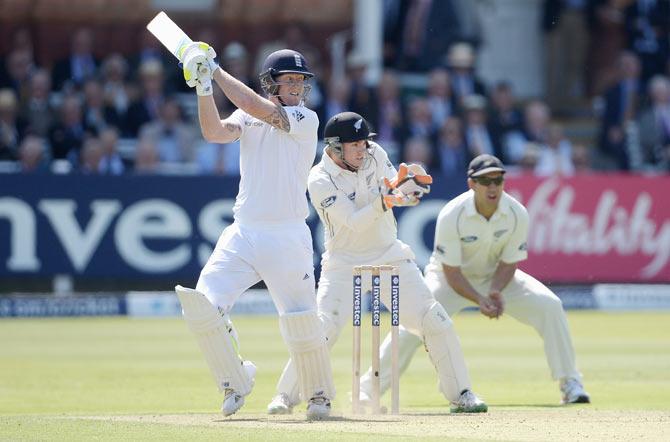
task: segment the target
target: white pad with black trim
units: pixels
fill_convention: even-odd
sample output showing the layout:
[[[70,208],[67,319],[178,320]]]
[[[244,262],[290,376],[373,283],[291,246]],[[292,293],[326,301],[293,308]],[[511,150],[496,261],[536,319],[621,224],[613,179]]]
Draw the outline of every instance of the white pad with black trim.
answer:
[[[423,329],[424,341],[432,361],[438,373],[441,393],[451,402],[456,402],[459,398],[462,391],[472,389],[459,340],[454,329],[452,321],[442,306],[436,301],[423,318]]]
[[[300,388],[300,395],[305,401],[315,396],[323,396],[332,400],[335,396],[335,390],[333,380],[328,347],[321,323],[315,311],[304,311],[306,312],[287,313],[279,317],[280,329],[283,337],[287,345],[296,369]]]
[[[251,392],[254,382],[253,378],[244,367],[244,362],[238,353],[237,339],[231,322],[227,316],[218,311],[203,294],[195,290],[177,285],[175,290],[182,307],[182,314],[190,329],[194,333],[220,392],[231,388],[244,397]]]

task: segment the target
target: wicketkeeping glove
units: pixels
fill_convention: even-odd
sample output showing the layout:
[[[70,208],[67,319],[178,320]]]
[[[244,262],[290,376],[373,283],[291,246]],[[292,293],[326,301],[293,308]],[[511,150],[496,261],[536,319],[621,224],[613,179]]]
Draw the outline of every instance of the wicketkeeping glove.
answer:
[[[196,91],[199,96],[205,96],[212,95],[212,79],[215,69],[219,68],[214,60],[216,53],[213,48],[206,43],[202,42],[192,42],[184,45],[178,51],[179,58],[184,72],[184,77],[188,86],[196,88]]]
[[[381,197],[384,210],[387,210],[395,206],[415,206],[420,202],[420,198],[415,195],[406,195],[398,190],[391,187],[388,179],[384,178],[381,183],[380,188]]]
[[[420,198],[425,194],[430,193],[430,186],[433,181],[432,177],[428,175],[424,168],[417,164],[409,164],[401,163],[396,176],[391,180],[385,179],[387,187],[398,191],[404,195],[412,195]]]

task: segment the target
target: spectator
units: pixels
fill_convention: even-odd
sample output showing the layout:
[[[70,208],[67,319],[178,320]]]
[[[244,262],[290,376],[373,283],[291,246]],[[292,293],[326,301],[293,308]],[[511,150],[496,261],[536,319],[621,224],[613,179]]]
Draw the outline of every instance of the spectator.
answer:
[[[382,74],[378,85],[376,105],[371,107],[369,116],[366,117],[371,123],[377,134],[377,138],[380,144],[384,145],[386,150],[393,162],[397,162],[399,158],[399,145],[403,137],[404,109],[403,104],[400,98],[400,89],[397,76],[395,72],[386,69]]]
[[[251,74],[249,67],[249,59],[247,49],[240,43],[235,41],[226,45],[222,52],[220,60],[221,62],[221,67],[243,83],[252,88],[256,87],[256,81]],[[226,115],[231,113],[236,109],[225,96],[222,92],[217,97],[217,105],[221,114]],[[213,88],[218,91],[220,88]],[[210,40],[201,40],[205,42]]]
[[[422,97],[414,97],[410,102],[408,108],[408,116],[406,124],[406,138],[417,137],[421,137],[430,138],[434,136],[431,111],[428,100]]]
[[[431,167],[433,162],[432,145],[429,139],[422,137],[414,137],[407,140],[404,147],[404,162],[410,164],[420,164],[429,174],[431,171]]]
[[[492,92],[490,104],[488,121],[492,136],[502,144],[509,134],[515,132],[519,132],[522,128],[522,115],[517,107],[511,84],[505,81],[502,81],[496,84]],[[499,158],[506,164],[508,161],[504,154],[504,150],[501,148]]]
[[[590,35],[590,43],[587,59],[587,88],[590,96],[596,96],[602,94],[606,87],[611,84],[616,77],[616,60],[625,43],[624,20],[623,10],[626,3],[619,0],[588,0],[586,8]]]
[[[592,172],[591,159],[591,150],[585,146],[580,144],[574,144],[572,151],[572,161],[576,174],[584,174]]]
[[[27,136],[22,142],[19,148],[19,165],[21,172],[27,173],[48,172],[47,151],[46,143],[43,138],[32,136]]]
[[[486,96],[486,89],[483,82],[475,75],[475,53],[474,49],[469,43],[457,43],[450,47],[447,59],[447,63],[451,76],[452,90],[458,103],[461,104],[464,97],[476,94]]]
[[[437,144],[437,153],[434,157],[434,166],[433,171],[439,170],[443,175],[452,176],[461,174],[470,161],[470,157],[467,150],[463,133],[463,128],[461,120],[455,117],[450,117],[445,122],[441,129]]]
[[[513,164],[517,164],[524,155],[526,150],[526,146],[529,141],[541,145],[547,143],[548,139],[548,126],[551,119],[551,115],[549,107],[543,102],[539,100],[533,100],[527,104],[524,110],[524,116],[523,127],[521,131],[510,132],[503,142],[503,152],[509,163]]]
[[[526,174],[534,174],[537,167],[540,155],[541,148],[537,143],[533,142],[527,142],[524,146],[523,152],[517,164],[519,172]]]
[[[617,83],[605,92],[605,106],[601,124],[600,147],[603,153],[616,162],[617,167],[622,170],[629,170],[631,166],[629,155],[626,145],[625,126],[628,122],[635,118],[640,97],[640,63],[635,54],[626,51],[621,54],[618,63],[619,71]]]
[[[575,169],[573,163],[572,143],[565,137],[562,126],[558,124],[550,124],[548,128],[547,143],[540,148],[539,157],[534,171],[536,175],[543,176],[569,176],[574,175]]]
[[[158,171],[159,163],[159,157],[157,147],[155,141],[149,137],[139,138],[135,154],[134,167],[134,172],[140,174],[153,174]]]
[[[641,86],[646,88],[646,83],[653,75],[662,73],[665,68],[665,64],[670,56],[670,0],[638,0],[630,3],[624,12],[629,49],[638,56],[641,66]]]
[[[100,141],[97,137],[90,137],[85,140],[81,152],[79,170],[85,174],[99,174],[100,171],[101,161],[103,157],[103,150]]]
[[[119,132],[118,129],[112,126],[108,126],[100,132],[99,139],[102,151],[102,156],[98,169],[101,174],[116,175],[124,174],[125,166],[117,150]]]
[[[260,73],[264,62],[267,56],[277,50],[286,48],[290,48],[299,52],[308,60],[310,60],[310,67],[320,65],[320,56],[319,52],[310,42],[311,40],[308,34],[308,27],[303,23],[296,21],[285,24],[283,28],[283,35],[277,39],[265,43],[257,50],[254,65],[254,72]]]
[[[157,119],[159,115],[159,109],[165,98],[163,69],[161,63],[155,60],[151,60],[143,63],[140,69],[140,75],[141,91],[140,95],[129,107],[126,116],[126,125],[125,135],[129,137],[137,137],[140,127]]]
[[[49,128],[54,124],[56,116],[55,110],[51,103],[51,79],[49,73],[43,69],[38,69],[33,74],[31,78],[27,99],[23,104],[19,112],[21,118],[27,125],[26,131],[43,138],[47,138]]]
[[[15,160],[18,148],[22,138],[24,125],[18,118],[17,100],[14,91],[10,89],[0,89],[0,160]]]
[[[334,115],[345,111],[349,109],[347,104],[350,95],[351,85],[347,77],[331,77],[328,87],[328,92],[324,109],[324,121],[328,121]],[[319,131],[319,138],[323,138],[323,133]],[[355,111],[363,116],[360,112]]]
[[[118,115],[125,116],[129,106],[130,100],[129,92],[127,83],[128,69],[128,65],[125,59],[119,53],[113,53],[104,60],[101,68],[103,87],[105,97],[105,101],[111,105],[116,111]]]
[[[181,163],[193,161],[193,155],[192,150],[195,140],[194,134],[192,128],[183,122],[182,113],[178,102],[173,98],[167,98],[161,105],[158,119],[142,127],[140,131],[140,138],[149,138],[155,141],[160,162],[165,163]]]
[[[427,97],[432,117],[432,127],[433,131],[437,132],[447,118],[457,113],[457,109],[456,102],[453,95],[450,82],[450,77],[448,71],[443,68],[435,68],[429,74],[428,80]]]
[[[240,173],[239,168],[240,144],[238,140],[234,142],[225,144],[209,143],[202,143],[197,150],[196,161],[198,173],[205,174],[213,174],[231,176],[239,176]]]
[[[83,114],[85,123],[99,132],[109,126],[114,126],[118,127],[122,124],[122,119],[113,106],[106,102],[102,85],[99,80],[92,78],[85,81],[83,86],[84,102]]]
[[[663,151],[670,147],[670,81],[666,76],[657,75],[652,78],[649,83],[649,87],[650,105],[642,111],[639,120],[639,127],[640,141],[644,163],[651,165],[657,165],[661,160]]]
[[[68,159],[74,165],[79,163],[78,158],[81,148],[86,137],[92,135],[96,134],[95,129],[87,125],[83,119],[82,108],[79,98],[74,95],[69,95],[64,98],[60,109],[58,121],[49,129],[49,140],[51,147],[51,157],[54,159]]]
[[[463,106],[465,114],[465,140],[470,154],[473,158],[482,154],[486,154],[498,156],[500,150],[498,140],[495,139],[487,124],[486,98],[479,95],[472,95],[463,98]]]
[[[78,88],[83,85],[85,80],[96,75],[99,62],[94,56],[92,51],[93,45],[93,35],[89,28],[80,28],[74,34],[71,41],[70,53],[67,57],[58,61],[55,65],[52,74],[53,82],[53,86],[56,91],[64,90],[69,93],[71,88]]]
[[[19,28],[13,33],[7,46],[12,49],[10,54],[16,52],[21,52],[30,54],[29,59],[33,61],[34,55],[34,49],[31,32],[27,27]],[[13,87],[8,68],[10,63],[7,57],[4,56],[7,54],[0,54],[0,89],[8,87]]]
[[[377,97],[374,88],[368,85],[366,76],[369,62],[361,53],[351,52],[347,58],[347,81],[349,84],[349,101],[346,109],[367,117],[369,119],[373,111]]]
[[[0,85],[0,89],[9,88],[14,91],[18,100],[22,103],[27,99],[31,75],[35,68],[33,60],[33,53],[27,49],[14,49],[8,56],[6,60],[6,78]]]

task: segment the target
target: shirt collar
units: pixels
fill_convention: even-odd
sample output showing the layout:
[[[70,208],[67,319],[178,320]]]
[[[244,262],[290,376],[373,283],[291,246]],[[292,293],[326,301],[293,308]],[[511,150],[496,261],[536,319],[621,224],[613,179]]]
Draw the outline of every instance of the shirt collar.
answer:
[[[496,219],[500,216],[504,215],[507,216],[510,212],[510,206],[506,196],[507,195],[503,190],[496,212],[491,216],[490,220]],[[468,192],[469,194],[466,204],[465,211],[467,216],[472,216],[479,215],[476,209],[474,196],[474,192],[471,188]]]

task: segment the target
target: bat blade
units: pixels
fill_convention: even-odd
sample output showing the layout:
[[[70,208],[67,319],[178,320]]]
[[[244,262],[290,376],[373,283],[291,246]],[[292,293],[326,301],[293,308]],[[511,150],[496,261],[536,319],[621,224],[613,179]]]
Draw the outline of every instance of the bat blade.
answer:
[[[181,28],[173,22],[165,12],[161,11],[148,23],[146,27],[165,47],[171,53],[178,59],[179,59],[178,51],[183,45],[192,43],[192,40],[185,34]]]

